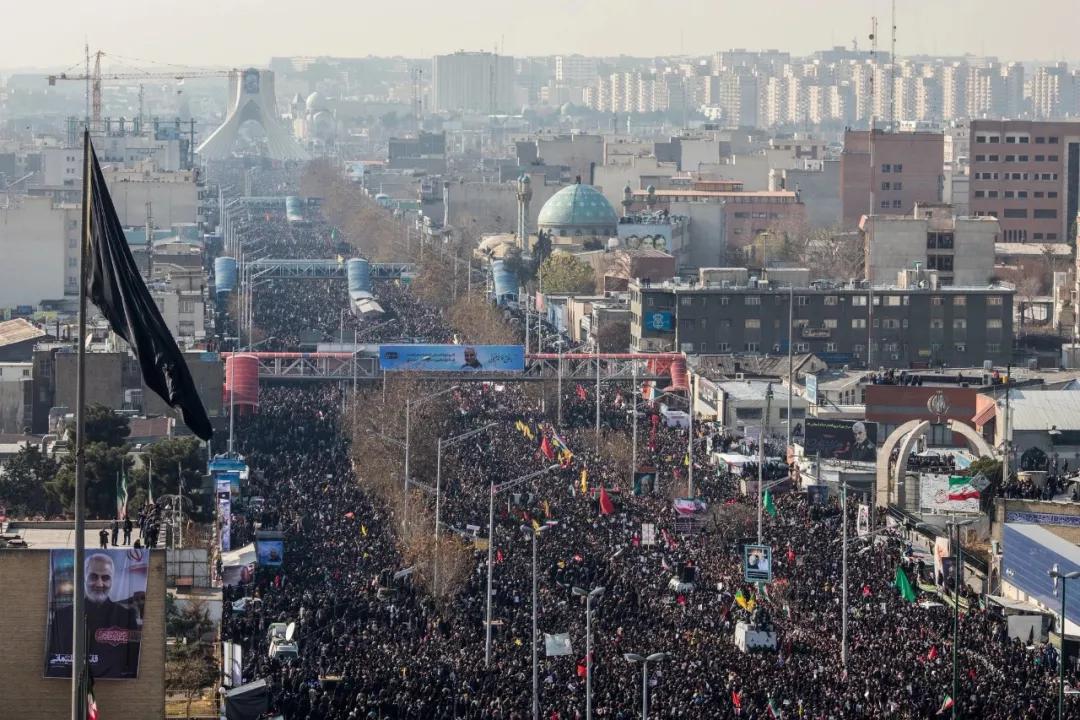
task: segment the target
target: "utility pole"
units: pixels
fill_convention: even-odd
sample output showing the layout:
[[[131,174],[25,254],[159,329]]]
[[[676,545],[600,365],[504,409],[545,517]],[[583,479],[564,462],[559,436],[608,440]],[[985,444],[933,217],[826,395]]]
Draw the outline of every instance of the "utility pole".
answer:
[[[793,331],[794,299],[794,282],[789,288],[789,311],[788,334],[788,384],[787,407],[787,436],[786,445],[789,449],[792,445],[792,439],[793,417],[792,413],[794,373],[793,368]]]
[[[842,516],[842,635],[841,662],[843,669],[847,671],[848,623],[848,520],[847,497],[847,484],[842,479],[840,483],[841,491]]]
[[[1002,470],[1002,487],[1008,482],[1010,469],[1011,436],[1010,429],[1010,399],[1012,382],[1011,373],[1011,362],[1007,367],[1005,381],[1005,409],[1003,421],[1003,438],[1002,445],[1003,449]]]
[[[766,390],[765,399],[766,403],[765,412],[759,434],[757,500],[757,543],[761,545],[763,537],[763,504],[764,482],[765,444],[765,432],[771,408],[772,392],[772,384],[768,383]]]

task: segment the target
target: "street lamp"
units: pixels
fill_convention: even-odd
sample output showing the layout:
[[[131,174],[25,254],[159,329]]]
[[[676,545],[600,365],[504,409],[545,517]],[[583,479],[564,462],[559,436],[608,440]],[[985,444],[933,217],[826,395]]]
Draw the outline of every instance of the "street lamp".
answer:
[[[494,504],[496,496],[500,493],[524,483],[535,479],[551,471],[559,469],[559,464],[554,464],[545,468],[500,484],[496,485],[493,478],[490,485],[489,508],[487,574],[486,590],[485,655],[485,667],[490,667],[492,636],[492,609],[491,605],[494,537]]]
[[[770,419],[771,401],[773,396],[772,383],[767,383],[765,398],[765,411],[760,428],[758,443],[759,447],[757,495],[757,518],[758,526],[757,543],[762,544],[762,524],[764,468],[765,456],[765,432]]]
[[[592,716],[591,687],[591,670],[592,666],[591,647],[591,628],[592,612],[591,605],[593,600],[599,598],[605,590],[604,586],[597,587],[589,591],[576,586],[572,588],[572,593],[577,596],[586,598],[586,615],[587,619],[586,638],[586,720],[591,720]]]
[[[537,539],[543,532],[553,526],[547,525],[536,527],[522,525],[521,529],[531,539],[532,551],[532,632],[530,641],[532,660],[532,720],[540,720],[539,707],[539,664],[537,639],[538,635],[538,579],[537,568],[538,550]]]
[[[1066,595],[1067,581],[1080,577],[1080,572],[1076,571],[1062,573],[1055,569],[1051,569],[1048,574],[1056,580],[1061,579],[1061,625],[1059,633],[1060,639],[1059,667],[1058,716],[1059,720],[1063,720],[1064,714],[1065,685],[1064,680],[1065,654]]]
[[[950,546],[952,542],[952,530],[956,530],[956,547],[953,560],[954,566],[953,630],[952,637],[952,694],[953,704],[951,717],[955,720],[959,715],[959,706],[960,702],[959,685],[958,647],[959,635],[959,590],[962,579],[963,558],[960,537],[960,528],[967,525],[977,522],[980,518],[972,518],[965,520],[957,520],[953,518],[946,521],[949,531]],[[927,523],[921,522],[916,524],[916,528],[925,529],[935,527]]]
[[[434,576],[433,580],[434,592],[438,595],[439,581],[439,559],[441,554],[439,550],[441,507],[441,456],[443,447],[451,446],[470,438],[493,427],[497,424],[493,422],[446,440],[439,438],[437,445],[437,463],[436,496]]]
[[[661,661],[667,657],[669,653],[663,652],[659,652],[644,656],[634,653],[624,653],[624,658],[631,663],[640,662],[642,665],[642,720],[648,720],[648,673],[647,669],[648,663]]]
[[[410,449],[411,417],[411,409],[412,405],[422,403],[458,389],[459,385],[454,385],[441,391],[415,399],[409,398],[406,402],[406,423],[405,456],[404,472],[405,476],[404,482],[405,494],[403,514],[403,529],[407,529],[408,515],[408,498],[410,479],[409,471]]]
[[[763,496],[766,491],[774,487],[782,484],[788,482],[789,478],[783,478],[771,482],[763,486],[761,485],[762,481],[762,473],[759,465],[759,474],[757,498],[758,502],[758,514],[757,518],[758,522],[757,541],[759,545],[763,542],[763,517],[762,513],[763,503]]]

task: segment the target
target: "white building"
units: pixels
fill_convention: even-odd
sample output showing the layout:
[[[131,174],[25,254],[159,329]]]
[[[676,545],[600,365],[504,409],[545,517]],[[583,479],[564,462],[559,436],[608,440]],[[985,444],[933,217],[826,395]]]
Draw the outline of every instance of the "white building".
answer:
[[[449,112],[464,111],[484,113],[510,112],[514,107],[514,57],[502,56],[487,52],[468,52],[460,51],[449,55],[438,55],[433,58],[432,101],[434,112]]]
[[[195,223],[199,221],[198,210],[199,198],[195,175],[192,171],[166,172],[153,171],[145,167],[133,168],[122,168],[105,166],[103,173],[119,218],[122,225],[131,227],[145,225],[149,202],[154,226],[161,227]]]
[[[61,299],[67,294],[77,293],[78,261],[81,213],[78,205],[56,203],[48,197],[7,196],[5,205],[0,201],[0,308],[28,305],[37,306],[42,300]]]

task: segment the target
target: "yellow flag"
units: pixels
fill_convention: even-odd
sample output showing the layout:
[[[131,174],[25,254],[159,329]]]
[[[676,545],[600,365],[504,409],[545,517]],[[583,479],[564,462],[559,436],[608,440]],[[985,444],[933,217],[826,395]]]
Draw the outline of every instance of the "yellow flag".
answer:
[[[541,527],[539,522],[535,519],[532,520],[532,525],[535,532],[539,533]]]
[[[515,638],[514,641],[515,646],[520,647],[523,645],[522,640],[519,638]]]
[[[688,453],[684,455],[684,460],[683,462],[684,466],[689,466],[689,455]]]
[[[754,598],[750,598],[746,603],[745,608],[748,612],[753,611],[756,604]]]
[[[588,476],[587,469],[583,468],[581,472],[580,481],[581,486],[581,490],[583,494],[587,494],[588,490]]]
[[[367,537],[368,533],[366,526],[367,525],[361,524],[360,529],[361,533],[363,537]]]
[[[550,519],[551,515],[549,501],[545,500],[543,501],[543,505],[545,517]]]
[[[533,440],[535,436],[530,426],[526,424],[525,427],[525,435],[529,440]]]

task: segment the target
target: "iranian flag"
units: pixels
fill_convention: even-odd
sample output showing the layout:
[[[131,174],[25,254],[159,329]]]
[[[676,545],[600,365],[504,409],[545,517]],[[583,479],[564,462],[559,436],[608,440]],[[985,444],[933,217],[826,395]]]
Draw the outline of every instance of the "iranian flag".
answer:
[[[948,500],[953,501],[960,501],[979,498],[979,492],[970,482],[971,478],[964,476],[949,476],[949,483]]]
[[[941,715],[952,708],[954,704],[954,701],[952,697],[947,694],[940,708],[937,713],[937,715]]]

